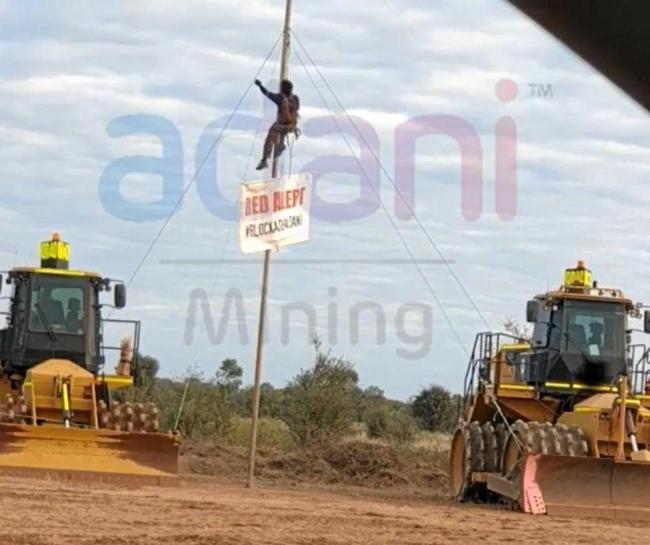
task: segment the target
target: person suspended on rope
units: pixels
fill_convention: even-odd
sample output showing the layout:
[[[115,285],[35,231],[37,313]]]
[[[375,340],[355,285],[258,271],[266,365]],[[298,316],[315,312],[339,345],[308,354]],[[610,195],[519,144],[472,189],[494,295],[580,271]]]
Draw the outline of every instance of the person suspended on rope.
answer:
[[[268,167],[268,160],[273,153],[275,159],[282,154],[286,147],[285,141],[287,136],[292,133],[298,135],[299,133],[297,126],[299,115],[300,101],[298,96],[293,94],[293,85],[291,81],[285,79],[280,82],[280,93],[275,93],[268,90],[259,80],[255,80],[255,83],[266,97],[276,104],[277,108],[277,115],[276,120],[269,129],[264,145],[263,152],[263,156],[256,168],[258,171]]]

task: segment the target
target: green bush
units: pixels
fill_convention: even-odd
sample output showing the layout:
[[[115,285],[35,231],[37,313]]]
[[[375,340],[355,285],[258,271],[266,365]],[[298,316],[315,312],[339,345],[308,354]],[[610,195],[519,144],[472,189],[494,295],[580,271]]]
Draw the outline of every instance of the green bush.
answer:
[[[179,421],[178,429],[182,435],[195,439],[215,439],[226,440],[233,430],[235,425],[233,420],[236,415],[240,398],[241,378],[244,372],[235,359],[228,358],[223,360],[217,371],[214,379],[207,381],[202,380],[200,376],[190,377],[186,396]],[[178,412],[180,402],[175,405]]]
[[[223,389],[217,388],[212,383],[196,382],[190,385],[179,423],[179,430],[183,436],[198,439],[212,438],[225,439],[231,431],[233,426],[232,420],[235,414],[232,405]]]
[[[393,403],[385,402],[380,402],[370,407],[367,411],[365,417],[369,438],[383,439],[400,443],[405,443],[410,442],[414,439],[417,432],[417,426],[415,421],[411,414],[405,409]]]
[[[270,417],[277,412],[277,407],[283,403],[283,389],[277,389],[267,382],[263,382],[260,387],[260,403],[259,414],[260,418],[266,417]],[[236,411],[239,416],[244,417],[252,417],[252,398],[253,386],[248,386],[239,390],[236,395]]]
[[[386,398],[379,388],[372,386],[364,390],[358,387],[358,377],[350,361],[322,351],[320,343],[315,341],[316,359],[314,366],[297,374],[285,388],[275,388],[269,383],[262,383],[258,435],[258,445],[284,451],[333,444],[354,434],[354,427],[361,428],[360,436],[414,446],[423,443],[423,433],[417,429],[440,433],[444,440],[455,425],[458,396],[453,396],[445,389],[435,385],[423,389],[406,404]],[[250,438],[251,399],[252,387],[242,387],[242,370],[235,359],[225,359],[212,379],[207,380],[200,376],[191,377],[177,428],[184,437],[247,446]],[[186,382],[157,377],[158,363],[154,357],[141,356],[137,386],[129,390],[117,392],[115,397],[117,401],[152,402],[158,406],[161,432],[174,430]]]
[[[458,409],[456,401],[446,389],[437,385],[433,385],[423,389],[415,396],[410,400],[411,410],[419,427],[425,430],[451,432],[455,428]]]
[[[173,431],[177,415],[181,402],[184,385],[182,382],[175,382],[169,379],[156,379],[155,385],[151,390],[147,400],[152,402],[158,407],[159,415],[160,430],[164,432]]]
[[[276,417],[285,423],[293,436],[296,444],[303,448],[315,445],[332,442],[342,438],[350,432],[357,410],[356,386],[358,378],[352,364],[345,359],[333,357],[328,353],[320,352],[320,345],[316,344],[317,357],[315,365],[310,369],[301,371],[286,387],[282,397],[283,403],[275,407]]]
[[[293,450],[296,446],[292,435],[285,423],[277,419],[271,418],[263,417],[258,420],[258,433],[257,444],[259,448],[269,448],[275,450],[286,452]],[[251,419],[238,416],[233,417],[233,425],[231,430],[226,439],[227,443],[233,446],[248,447],[250,442]]]

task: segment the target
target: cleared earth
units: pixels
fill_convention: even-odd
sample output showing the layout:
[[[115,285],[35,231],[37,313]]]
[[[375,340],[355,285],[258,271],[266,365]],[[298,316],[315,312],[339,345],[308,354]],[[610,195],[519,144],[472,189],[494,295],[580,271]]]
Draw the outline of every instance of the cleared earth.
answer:
[[[650,526],[622,524],[611,522],[528,516],[482,506],[457,506],[444,501],[409,494],[408,490],[371,490],[341,486],[330,487],[277,485],[248,490],[239,482],[203,477],[185,477],[176,488],[147,487],[127,489],[101,484],[69,483],[10,478],[0,478],[0,545],[85,545],[274,544],[458,544],[471,543],[494,544],[527,542],[541,544],[601,544],[609,540],[620,545],[647,543]]]

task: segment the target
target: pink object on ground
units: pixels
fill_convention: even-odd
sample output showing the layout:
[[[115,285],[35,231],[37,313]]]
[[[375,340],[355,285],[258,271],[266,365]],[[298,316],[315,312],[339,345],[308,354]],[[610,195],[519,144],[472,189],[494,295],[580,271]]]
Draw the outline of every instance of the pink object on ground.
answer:
[[[525,455],[521,463],[521,488],[520,505],[523,512],[531,514],[546,514],[547,510],[541,491],[536,481],[537,463],[539,456],[533,455]]]

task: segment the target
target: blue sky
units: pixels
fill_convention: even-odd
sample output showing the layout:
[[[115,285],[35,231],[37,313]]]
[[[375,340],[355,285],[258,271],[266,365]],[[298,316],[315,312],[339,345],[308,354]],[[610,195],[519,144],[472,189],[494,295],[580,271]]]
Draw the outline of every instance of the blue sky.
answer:
[[[466,220],[460,206],[459,147],[447,136],[426,136],[416,143],[416,215],[492,328],[498,329],[506,315],[522,321],[526,298],[560,282],[562,269],[584,258],[601,284],[621,287],[636,300],[650,300],[646,277],[650,262],[646,236],[650,133],[647,113],[566,48],[504,2],[495,0],[417,2],[412,0],[369,2],[296,0],[293,28],[349,112],[368,123],[378,138],[380,161],[395,179],[395,128],[418,115],[452,115],[467,122],[477,132],[482,150],[484,208],[477,220]],[[281,30],[283,1],[194,0],[185,2],[135,1],[123,4],[100,2],[0,2],[0,164],[4,165],[0,187],[0,259],[4,268],[36,261],[38,242],[57,230],[71,243],[74,267],[99,270],[108,276],[129,279],[178,195],[164,194],[160,175],[133,172],[120,182],[124,207],[113,194],[100,199],[101,176],[123,156],[168,156],[160,172],[186,186],[194,176],[200,138],[209,143],[217,133],[208,125],[230,114]],[[475,332],[486,327],[445,266],[432,262],[439,257],[415,221],[395,218],[396,193],[383,172],[379,191],[386,209],[349,221],[314,220],[311,241],[273,256],[264,379],[279,385],[311,363],[310,328],[304,309],[315,314],[315,331],[337,353],[355,360],[363,385],[377,384],[393,397],[405,398],[431,382],[459,389],[467,362],[459,343],[395,232],[394,223],[417,259],[464,345],[469,349]],[[235,202],[240,181],[257,178],[253,168],[271,112],[252,88],[238,113],[266,121],[244,120],[253,130],[229,130],[203,172],[203,188],[220,186],[221,201],[193,184],[129,289],[129,305],[119,316],[143,320],[143,351],[159,357],[164,375],[181,376],[193,362],[209,377],[224,357],[237,357],[251,380],[261,259],[239,254],[235,223],[218,216]],[[322,156],[351,156],[341,135],[314,136],[314,127],[325,125],[328,114],[294,52],[290,74],[302,99],[305,134],[294,147],[294,172]],[[495,213],[495,125],[502,116],[511,116],[517,128],[517,214],[508,221]],[[234,312],[227,316],[222,340],[208,334],[201,313],[188,332],[188,311],[193,294],[206,294],[215,329],[224,313],[228,293],[241,303],[243,324]],[[317,195],[329,203],[346,203],[359,196],[359,175],[332,172],[317,182]],[[504,78],[517,82],[518,96],[506,104],[495,98],[495,85]],[[142,133],[118,138],[112,128],[128,115]],[[552,86],[552,96],[542,98],[531,95],[531,82]],[[277,76],[276,55],[261,72],[265,82]],[[282,311],[296,307],[288,326],[282,329]],[[378,341],[375,311],[386,317]],[[335,102],[320,82],[319,90],[333,106]],[[357,329],[350,315],[362,307]],[[355,136],[348,136],[354,151],[360,148]],[[130,213],[133,204],[142,206],[140,214]],[[416,359],[403,355],[421,349]]]

